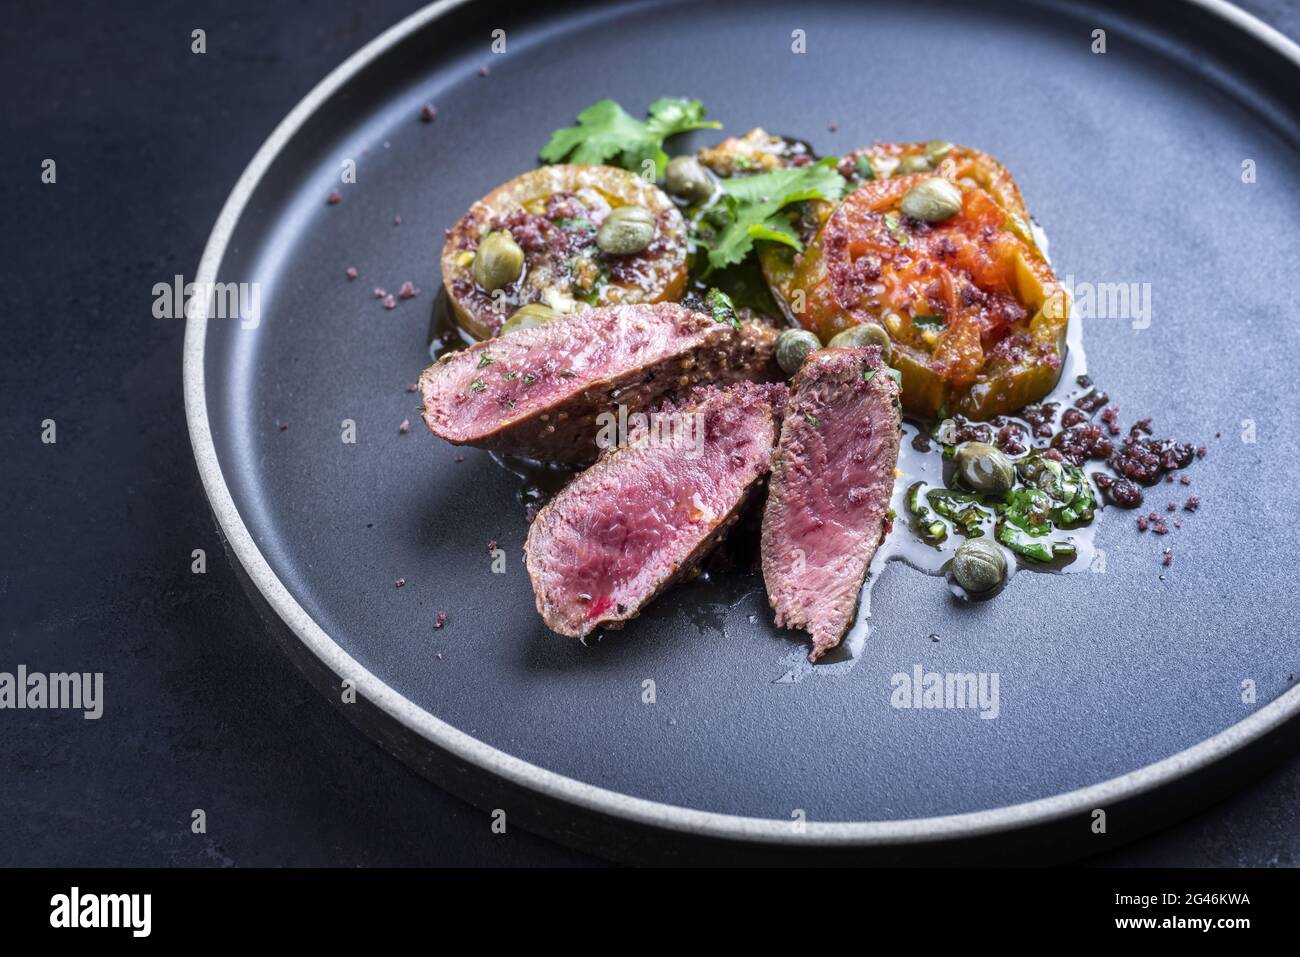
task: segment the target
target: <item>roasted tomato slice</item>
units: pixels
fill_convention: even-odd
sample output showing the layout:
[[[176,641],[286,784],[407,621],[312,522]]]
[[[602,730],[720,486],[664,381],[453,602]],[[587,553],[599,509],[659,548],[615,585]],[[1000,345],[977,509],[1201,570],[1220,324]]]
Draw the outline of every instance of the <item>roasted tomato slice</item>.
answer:
[[[515,178],[476,202],[448,234],[441,256],[443,283],[459,324],[478,339],[495,337],[508,316],[526,304],[542,303],[563,314],[591,307],[678,300],[687,280],[687,233],[682,215],[662,191],[624,169],[598,165],[560,164],[540,168]],[[655,232],[650,245],[638,253],[618,255],[603,252],[596,244],[596,233],[613,208],[640,205],[654,214]],[[508,232],[524,253],[523,265],[516,280],[493,291],[475,282],[474,262],[481,240],[493,232]]]
[[[829,213],[802,255],[791,258],[774,289],[793,316],[825,342],[844,328],[868,321],[884,326],[894,344],[893,363],[903,375],[903,408],[911,414],[929,417],[944,410],[982,419],[1016,410],[1048,393],[1058,380],[1064,354],[1068,304],[1052,270],[1033,241],[1019,191],[1004,169],[985,155],[953,146],[921,173],[887,175],[922,144],[880,146],[864,151],[877,177],[863,182]],[[930,225],[903,215],[899,205],[909,190],[934,175],[954,181],[962,193],[962,210],[945,220]]]
[[[985,189],[1008,213],[1008,226],[1028,242],[1033,242],[1029,226],[1029,217],[1016,184],[1007,169],[987,153],[938,140],[926,142],[880,144],[855,150],[841,157],[838,168],[853,190],[868,182],[925,171],[944,176],[967,187],[978,186]],[[759,262],[774,298],[791,321],[796,319],[792,305],[796,252],[789,247],[774,243],[761,243],[758,247]],[[791,212],[791,223],[805,244],[809,244],[834,210],[834,204],[810,200]]]

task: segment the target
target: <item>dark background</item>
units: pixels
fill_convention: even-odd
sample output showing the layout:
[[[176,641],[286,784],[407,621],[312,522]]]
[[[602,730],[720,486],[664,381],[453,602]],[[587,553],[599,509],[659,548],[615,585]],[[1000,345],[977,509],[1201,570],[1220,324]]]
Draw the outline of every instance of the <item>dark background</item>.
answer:
[[[4,111],[1,146],[6,197],[1,259],[5,281],[0,464],[4,544],[0,556],[0,670],[104,671],[106,716],[87,722],[77,712],[0,712],[0,865],[277,865],[582,864],[594,860],[518,830],[494,837],[487,816],[438,790],[382,752],[311,688],[266,635],[225,557],[192,461],[183,412],[180,363],[183,322],[152,318],[152,285],[180,273],[191,279],[212,222],[241,170],[281,117],[332,67],[418,5],[415,1],[154,3],[7,5],[0,58]],[[1092,862],[1120,865],[1295,865],[1300,854],[1300,761],[1299,756],[1210,811]],[[1290,35],[1300,35],[1300,5],[1290,0],[1246,0],[1241,5]],[[41,160],[58,161],[57,185],[40,184]],[[41,421],[57,420],[58,444],[40,443]],[[192,55],[190,32],[206,29],[208,53]],[[190,833],[191,811],[207,812],[208,834]],[[195,547],[209,555],[206,575],[189,571]]]

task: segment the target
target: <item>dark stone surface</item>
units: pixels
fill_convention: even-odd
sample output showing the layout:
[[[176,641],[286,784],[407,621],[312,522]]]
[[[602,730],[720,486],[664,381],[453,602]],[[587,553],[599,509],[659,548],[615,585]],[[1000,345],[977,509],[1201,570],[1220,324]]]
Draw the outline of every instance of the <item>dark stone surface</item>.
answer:
[[[246,161],[282,116],[317,80],[359,46],[414,7],[409,2],[278,5],[231,2],[221,4],[25,7],[13,15],[0,43],[0,77],[8,98],[2,152],[9,210],[3,239],[8,291],[0,415],[6,547],[0,559],[0,669],[104,671],[108,714],[100,722],[46,712],[0,712],[0,864],[246,865],[565,864],[591,859],[518,831],[493,837],[486,816],[432,787],[375,747],[311,689],[264,633],[225,560],[192,463],[182,412],[179,360],[182,323],[150,317],[153,282],[193,272],[212,221]],[[1299,758],[1215,809],[1096,861],[1114,864],[1288,865],[1300,850]],[[1300,12],[1275,0],[1243,4],[1294,36],[1300,32]],[[39,184],[40,161],[58,160],[58,186]],[[190,30],[207,29],[208,54],[190,54]],[[207,575],[190,573],[191,549],[207,549]],[[189,833],[194,808],[207,811],[208,835]],[[58,422],[58,444],[40,444],[40,422]]]

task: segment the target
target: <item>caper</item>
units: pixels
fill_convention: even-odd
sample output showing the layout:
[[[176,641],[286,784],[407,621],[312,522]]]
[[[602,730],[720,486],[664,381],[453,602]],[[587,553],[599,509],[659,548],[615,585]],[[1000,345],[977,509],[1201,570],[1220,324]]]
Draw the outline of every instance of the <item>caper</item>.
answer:
[[[778,337],[776,348],[777,361],[783,371],[790,376],[795,375],[809,354],[821,348],[821,342],[814,333],[803,329],[786,329]]]
[[[898,176],[928,171],[932,168],[929,160],[923,154],[915,154],[901,158],[894,170],[893,174]]]
[[[612,210],[598,230],[596,240],[598,246],[603,252],[616,255],[635,254],[645,249],[653,240],[655,229],[655,217],[645,206],[627,205]]]
[[[966,486],[978,493],[1000,495],[1010,490],[1014,482],[1015,468],[1011,461],[1003,452],[991,445],[980,442],[967,442],[957,449],[955,460],[958,473]]]
[[[517,280],[523,271],[524,253],[509,231],[490,232],[480,243],[473,264],[473,272],[476,283],[484,289],[491,291],[505,287]]]
[[[892,345],[890,337],[883,327],[874,323],[864,323],[844,330],[834,336],[829,343],[829,348],[848,347],[861,347],[873,345],[880,346],[882,359],[888,362],[892,354]]]
[[[500,335],[507,335],[522,329],[533,328],[562,317],[557,311],[541,303],[532,303],[524,306],[513,313],[503,324],[500,331]]]
[[[955,146],[951,142],[940,140],[929,140],[925,146],[925,157],[931,166],[937,165]]]
[[[694,156],[679,156],[668,162],[665,171],[665,185],[669,192],[691,202],[703,202],[713,194],[715,187],[712,179],[702,164]]]
[[[997,588],[1005,579],[1007,567],[1004,553],[995,543],[985,538],[973,538],[966,541],[956,550],[951,567],[953,577],[962,588],[973,594],[985,593]]]
[[[939,177],[933,177],[923,181],[908,191],[901,201],[900,208],[904,214],[915,219],[931,223],[939,222],[949,218],[962,209],[962,195],[959,189],[946,179]]]

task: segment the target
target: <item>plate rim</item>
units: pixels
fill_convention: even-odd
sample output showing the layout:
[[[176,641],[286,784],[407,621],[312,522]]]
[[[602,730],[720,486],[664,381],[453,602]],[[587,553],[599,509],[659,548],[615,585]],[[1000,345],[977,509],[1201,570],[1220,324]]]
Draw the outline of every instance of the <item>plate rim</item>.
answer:
[[[881,821],[806,821],[797,829],[790,820],[741,816],[690,808],[627,795],[554,772],[484,743],[414,704],[353,658],[325,632],[294,598],[262,554],[236,506],[220,465],[209,422],[205,378],[206,302],[186,318],[182,368],[185,414],[196,465],[221,534],[254,586],[307,652],[338,678],[352,679],[360,696],[410,732],[461,761],[543,797],[626,822],[706,838],[781,846],[816,847],[872,847],[975,838],[1049,823],[1146,794],[1206,768],[1270,734],[1300,712],[1300,684],[1224,730],[1164,759],[1091,785],[1036,800],[960,814]],[[250,199],[270,166],[310,117],[346,83],[397,44],[439,18],[473,0],[437,0],[402,19],[357,50],[310,90],[276,126],[241,174],[218,215],[201,257],[195,279],[200,288],[214,281],[229,242]],[[1266,45],[1300,70],[1300,45],[1227,0],[1182,0]]]

